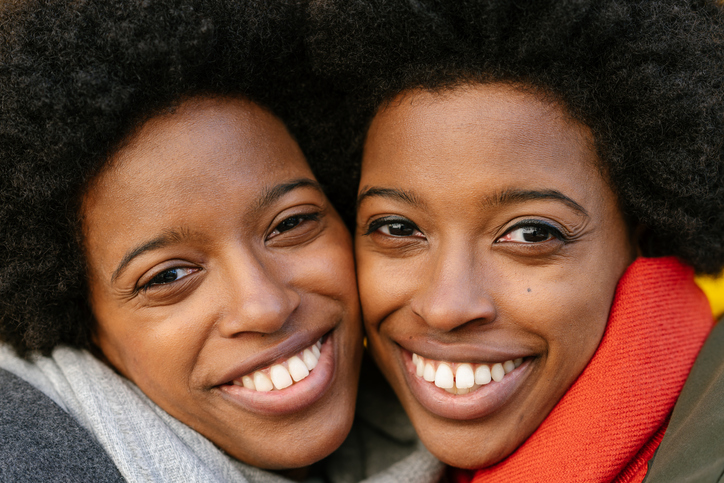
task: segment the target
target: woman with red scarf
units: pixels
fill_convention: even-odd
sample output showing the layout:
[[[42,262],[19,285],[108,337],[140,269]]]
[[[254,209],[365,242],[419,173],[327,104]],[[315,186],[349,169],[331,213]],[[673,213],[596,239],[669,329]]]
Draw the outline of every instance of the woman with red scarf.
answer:
[[[370,352],[400,400],[425,447],[453,468],[449,476],[456,482],[642,481],[665,432],[675,403],[713,323],[708,301],[693,280],[695,272],[715,274],[724,267],[724,94],[724,18],[720,7],[712,1],[523,1],[348,0],[312,2],[309,47],[317,68],[350,92],[344,122],[320,128],[320,133],[352,147],[347,159],[357,170],[356,252],[360,292]]]

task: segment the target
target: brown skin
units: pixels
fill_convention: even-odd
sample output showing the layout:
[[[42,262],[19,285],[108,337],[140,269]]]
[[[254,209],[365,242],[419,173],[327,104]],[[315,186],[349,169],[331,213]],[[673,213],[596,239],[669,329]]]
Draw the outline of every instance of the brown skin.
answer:
[[[477,468],[493,465],[513,452],[538,426],[590,361],[604,333],[617,282],[637,252],[616,198],[600,172],[589,129],[573,120],[558,106],[531,93],[498,83],[460,87],[439,93],[415,90],[403,93],[383,108],[372,121],[364,149],[356,239],[359,290],[372,354],[397,393],[426,447],[441,460],[456,467]],[[480,387],[494,395],[483,400],[487,412],[483,417],[442,416],[421,402],[412,389],[408,359],[411,352],[439,361],[483,363],[526,357],[509,391],[501,395],[502,382]],[[427,382],[430,393],[443,398],[465,398],[470,395],[448,395]],[[456,403],[449,399],[444,412]]]
[[[87,190],[82,208],[85,249],[89,267],[90,301],[97,322],[95,341],[109,363],[170,414],[196,430],[237,459],[261,468],[278,469],[304,467],[326,456],[342,443],[352,424],[361,351],[361,331],[351,243],[351,239],[340,218],[318,187],[301,151],[280,121],[267,111],[244,99],[203,98],[185,101],[175,112],[148,120],[116,154]],[[322,388],[318,398],[304,407],[284,414],[264,414],[259,408],[225,395],[221,387],[235,378],[290,356],[292,349],[330,332],[334,353],[331,382]],[[164,240],[135,257],[114,277],[122,260],[136,248],[160,237]],[[301,180],[305,182],[269,198],[270,189]]]

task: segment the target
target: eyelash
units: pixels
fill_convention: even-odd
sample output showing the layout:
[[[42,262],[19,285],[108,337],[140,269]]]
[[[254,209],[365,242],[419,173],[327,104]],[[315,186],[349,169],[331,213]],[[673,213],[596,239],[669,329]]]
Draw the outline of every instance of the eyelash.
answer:
[[[313,212],[315,213],[297,214],[286,218],[276,225],[270,234],[269,234],[268,238],[272,238],[286,232],[291,230],[299,226],[302,222],[307,221],[318,221],[321,216],[321,212]],[[279,229],[283,224],[290,220],[298,220],[294,225],[282,230]]]
[[[397,224],[402,225],[413,231],[421,232],[417,226],[408,219],[400,217],[383,217],[370,223],[364,235],[369,235],[379,230],[383,227]],[[386,236],[398,237],[413,236],[411,235],[393,235],[388,233]]]
[[[160,272],[155,275],[145,284],[139,288],[139,291],[145,292],[149,289],[155,286],[162,286],[169,285],[185,278],[200,270],[199,268],[191,267],[171,267]],[[180,270],[185,270],[190,272],[186,274],[173,280],[165,281],[154,281],[166,274],[169,274],[175,271],[179,271]]]
[[[494,243],[503,243],[502,239],[516,231],[525,228],[541,229],[548,232],[553,237],[563,242],[569,241],[569,238],[559,229],[553,225],[539,220],[532,219],[530,220],[523,220],[506,230],[504,234],[499,237]],[[538,243],[543,243],[550,240],[548,239],[544,240],[538,241],[515,241],[511,240],[507,243],[533,244]]]
[[[503,243],[502,238],[520,229],[527,228],[541,229],[547,231],[551,236],[566,243],[569,239],[562,231],[553,225],[539,220],[522,220],[507,230],[493,243]],[[383,227],[397,224],[405,227],[409,230],[414,231],[421,232],[417,226],[408,219],[399,217],[383,217],[370,223],[364,235],[369,235],[380,230]],[[537,242],[533,241],[529,242],[510,241],[510,243],[533,244],[548,241],[548,239]],[[403,238],[414,235],[396,235],[389,233],[384,235],[396,238]]]

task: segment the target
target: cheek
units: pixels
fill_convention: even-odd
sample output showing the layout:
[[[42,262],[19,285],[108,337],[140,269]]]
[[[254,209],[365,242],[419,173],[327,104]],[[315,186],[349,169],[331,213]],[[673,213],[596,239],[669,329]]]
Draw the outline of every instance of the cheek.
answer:
[[[537,336],[542,340],[547,348],[547,360],[550,368],[556,368],[557,373],[550,377],[566,379],[576,375],[584,368],[597,348],[605,330],[616,281],[602,280],[585,275],[591,272],[566,266],[559,270],[551,271],[548,277],[521,283],[514,289],[516,296],[508,296],[510,311],[517,311],[517,315],[510,318],[525,325],[524,330]]]
[[[158,314],[131,317],[127,314],[99,314],[101,321],[114,321],[110,323],[99,322],[99,346],[114,367],[148,394],[152,395],[160,390],[167,394],[186,390],[189,384],[195,358],[200,352],[205,338],[198,322],[203,316],[188,310],[179,310],[167,315],[165,310],[158,310]]]
[[[608,311],[599,309],[578,299],[563,302],[570,302],[557,310],[550,310],[546,316],[548,322],[544,328],[544,335],[547,340],[552,354],[559,358],[565,359],[564,363],[573,368],[583,368],[595,351],[602,337],[606,327]]]
[[[340,223],[330,227],[323,237],[305,248],[293,254],[291,258],[281,258],[277,261],[280,273],[288,273],[290,278],[287,283],[304,291],[330,297],[336,300],[341,300],[349,309],[351,304],[357,312],[358,301],[357,282],[355,274],[355,264],[351,239],[347,229]]]
[[[410,259],[399,260],[378,256],[359,247],[356,252],[357,272],[360,298],[366,326],[369,331],[379,325],[383,319],[406,304],[410,295],[414,290],[413,281],[418,279],[415,273],[415,266]]]
[[[317,248],[300,256],[293,264],[287,264],[286,270],[292,270],[294,279],[291,284],[311,293],[342,301],[348,310],[353,306],[357,308],[358,302],[357,281],[355,275],[355,267],[351,247],[347,244],[329,244]]]
[[[365,327],[367,331],[373,333],[376,329],[384,315],[389,312],[388,306],[391,304],[391,295],[386,289],[389,285],[389,280],[384,277],[378,277],[375,269],[374,264],[366,263],[362,261],[358,257],[357,274],[360,300],[363,314]]]

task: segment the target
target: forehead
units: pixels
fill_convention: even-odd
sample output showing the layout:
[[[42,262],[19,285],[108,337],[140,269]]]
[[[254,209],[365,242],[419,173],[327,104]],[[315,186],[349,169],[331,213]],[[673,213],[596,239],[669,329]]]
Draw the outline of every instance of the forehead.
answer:
[[[198,98],[184,102],[174,111],[151,119],[142,125],[112,157],[108,165],[91,186],[104,185],[106,189],[94,191],[108,195],[113,194],[129,199],[134,199],[139,192],[152,190],[170,182],[179,183],[188,177],[188,182],[198,186],[205,177],[223,178],[234,177],[237,182],[252,185],[264,178],[272,178],[291,170],[309,173],[309,169],[298,147],[281,121],[268,111],[245,99],[233,98]]]
[[[218,195],[225,191],[233,191],[251,200],[265,189],[287,178],[312,177],[311,172],[298,146],[289,134],[281,121],[268,111],[247,100],[235,98],[202,98],[190,100],[182,104],[173,112],[153,118],[140,127],[114,155],[104,170],[91,182],[84,198],[83,209],[86,216],[96,213],[127,213],[138,218],[153,215],[161,219],[165,214],[182,213],[190,210],[199,202],[222,202]],[[94,220],[94,228],[102,225],[101,220]]]
[[[593,147],[593,138],[588,128],[570,118],[562,108],[534,93],[499,84],[469,85],[441,92],[418,90],[404,92],[381,109],[371,124],[365,146],[362,174],[362,184],[394,179],[436,182],[453,180],[459,183],[473,173],[479,181],[502,183],[506,181],[540,180],[547,177],[588,178],[598,174],[598,158]]]
[[[274,186],[303,178],[314,179],[301,151],[280,120],[266,110],[244,99],[228,98],[188,100],[173,112],[152,119],[145,123],[111,159],[108,166],[92,181],[84,197],[82,206],[84,241],[91,260],[105,266],[120,258],[128,248],[167,230],[182,227],[206,234],[219,232],[219,227],[238,228],[244,217],[255,219],[256,209],[266,193]]]

